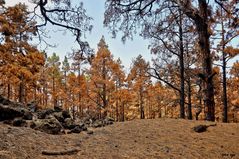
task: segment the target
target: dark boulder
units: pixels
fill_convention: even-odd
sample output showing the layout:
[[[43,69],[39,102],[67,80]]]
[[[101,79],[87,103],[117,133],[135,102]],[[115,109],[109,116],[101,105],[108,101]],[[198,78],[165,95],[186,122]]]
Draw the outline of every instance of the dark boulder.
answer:
[[[28,120],[32,120],[33,118],[33,114],[31,112],[27,111],[25,111],[23,117],[23,119]]]
[[[40,119],[33,121],[32,122],[30,127],[36,130],[37,130],[50,134],[62,134],[63,131],[62,130],[63,128],[61,124],[58,120],[54,118],[49,118],[51,119]]]
[[[0,104],[5,105],[6,105],[13,107],[23,107],[25,106],[21,103],[12,101],[0,95]]]
[[[63,111],[62,107],[59,106],[55,106],[54,109],[54,111],[59,112]]]
[[[114,120],[113,118],[107,117],[106,117],[103,122],[104,122],[104,125],[109,125],[113,124]]]
[[[4,105],[8,105],[13,103],[8,99],[7,99],[2,96],[0,96],[0,103]]]
[[[64,119],[69,118],[71,118],[70,112],[66,110],[63,110],[62,113],[62,117],[63,115]]]
[[[78,124],[80,125],[76,125],[71,131],[71,133],[79,133],[83,131],[87,131],[87,126],[86,128],[85,124]]]
[[[94,132],[91,130],[87,130],[87,134],[90,135],[92,135]]]
[[[40,119],[44,119],[48,116],[54,113],[54,110],[49,108],[48,109],[40,110],[37,111],[37,118]]]
[[[54,112],[53,114],[52,112],[52,116],[54,116],[59,122],[63,123],[65,119],[64,118],[62,112]]]
[[[18,127],[26,127],[27,126],[27,122],[23,119],[19,118],[17,118],[13,120],[12,125]]]
[[[76,125],[73,119],[69,118],[67,118],[63,121],[65,122],[62,124],[65,129],[73,129],[77,126]]]
[[[37,108],[38,106],[36,101],[33,101],[27,104],[28,109],[32,112],[36,112],[37,110]]]
[[[95,128],[103,127],[104,125],[103,121],[101,120],[97,120],[95,121],[90,125]]]
[[[201,133],[206,131],[208,126],[204,125],[198,125],[194,127],[193,126],[193,130],[198,133]]]
[[[10,105],[6,105],[0,104],[0,121],[8,120],[12,120],[17,117],[23,117],[25,119],[31,119],[32,117],[32,115],[30,111],[22,107],[13,107]]]

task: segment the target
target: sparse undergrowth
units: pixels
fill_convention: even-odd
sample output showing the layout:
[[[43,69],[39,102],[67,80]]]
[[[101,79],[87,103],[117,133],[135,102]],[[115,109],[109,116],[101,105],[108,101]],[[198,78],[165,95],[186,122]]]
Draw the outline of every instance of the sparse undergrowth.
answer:
[[[53,158],[62,159],[94,158],[98,159],[109,158],[117,158],[121,159],[128,158],[143,158],[180,158],[184,159],[209,158],[239,158],[239,149],[238,144],[239,138],[238,134],[239,130],[239,125],[235,123],[231,123],[227,124],[219,123],[215,126],[208,127],[206,132],[202,133],[198,133],[194,132],[193,127],[200,125],[210,125],[215,123],[202,121],[191,121],[176,119],[160,118],[162,119],[142,120],[138,120],[116,123],[107,127],[95,128],[88,128],[95,133],[91,134],[84,132],[79,134],[55,135],[48,134],[25,127],[21,128],[17,127],[13,127],[4,124],[0,124],[0,140],[2,141],[0,144],[0,158],[23,159],[29,158],[30,159],[49,159]],[[76,150],[78,151],[76,153],[61,155],[55,155],[51,156],[42,154],[44,152],[66,152]]]

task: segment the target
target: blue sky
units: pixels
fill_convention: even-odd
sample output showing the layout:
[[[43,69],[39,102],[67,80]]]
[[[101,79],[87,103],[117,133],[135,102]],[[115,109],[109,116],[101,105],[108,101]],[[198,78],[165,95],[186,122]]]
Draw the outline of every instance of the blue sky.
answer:
[[[132,59],[136,57],[140,54],[148,61],[150,61],[152,56],[148,48],[149,42],[146,40],[144,40],[140,37],[135,35],[134,39],[133,41],[127,40],[125,44],[122,43],[120,33],[116,39],[112,39],[107,28],[103,28],[104,10],[104,4],[105,0],[77,0],[76,2],[84,2],[84,7],[87,11],[88,15],[94,19],[92,23],[94,27],[91,33],[86,35],[86,39],[85,40],[89,42],[90,46],[96,50],[97,50],[97,45],[102,36],[104,36],[107,43],[111,52],[115,58],[120,58],[127,71],[129,69]],[[77,48],[77,44],[74,41],[74,39],[70,33],[64,34],[61,32],[57,31],[57,28],[53,29],[58,32],[50,32],[51,38],[46,40],[52,44],[57,44],[57,48],[50,48],[47,50],[48,56],[55,52],[60,56],[61,60],[63,60],[64,56],[71,51],[72,48]],[[8,5],[13,5],[20,2],[30,5],[29,8],[30,9],[34,8],[32,4],[28,2],[30,0],[5,0]],[[229,62],[229,66],[239,58],[237,57]],[[51,30],[54,27],[50,26],[47,26],[47,29]],[[234,42],[234,45],[238,45],[237,38]]]
[[[103,28],[104,8],[104,0],[80,0],[84,3],[84,7],[87,11],[88,15],[94,19],[92,23],[94,27],[91,33],[86,35],[86,41],[88,41],[91,47],[97,50],[97,45],[102,36],[104,36],[107,43],[111,52],[115,58],[120,58],[124,66],[128,69],[133,58],[137,57],[140,53],[148,62],[151,58],[150,51],[148,48],[149,44],[147,40],[143,40],[140,36],[135,36],[134,41],[127,40],[125,44],[122,43],[120,34],[116,39],[112,39],[107,28]],[[74,43],[74,39],[70,33],[64,34],[61,32],[55,32],[57,33],[50,32],[51,39],[46,40],[52,44],[57,44],[57,48],[50,48],[46,51],[49,55],[55,52],[63,59],[66,54],[71,51],[71,48],[77,48],[77,44]],[[28,4],[28,0],[6,0],[7,5],[13,5],[20,2]],[[49,30],[53,27],[48,26]],[[31,5],[29,8],[31,9]],[[53,29],[56,30],[58,29]]]

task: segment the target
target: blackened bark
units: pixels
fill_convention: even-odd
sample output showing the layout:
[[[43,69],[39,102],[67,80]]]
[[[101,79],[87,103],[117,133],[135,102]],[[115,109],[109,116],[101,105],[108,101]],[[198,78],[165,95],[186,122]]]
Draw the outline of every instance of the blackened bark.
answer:
[[[107,89],[106,83],[105,83],[103,83],[102,93],[103,107],[105,111],[104,112],[102,115],[103,115],[103,118],[107,116],[107,111],[106,110],[108,106],[107,97],[107,91],[106,93]],[[102,73],[102,77],[104,81],[105,82],[106,80],[106,72],[107,74],[106,69],[106,61],[107,60],[103,59],[103,66]]]
[[[199,44],[200,50],[202,57],[203,62],[202,60],[203,73],[205,77],[204,81],[203,79],[203,84],[204,102],[206,110],[206,120],[211,121],[215,121],[215,111],[214,92],[213,79],[212,64],[212,60],[210,52],[210,44],[209,39],[210,35],[208,29],[208,5],[206,0],[198,0],[199,6],[199,11],[200,17],[199,17],[193,21],[195,21],[199,37]]]
[[[210,52],[210,43],[209,38],[210,36],[208,23],[209,25],[208,18],[208,11],[209,9],[208,4],[206,0],[198,0],[199,8],[198,10],[194,8],[189,4],[185,5],[183,2],[185,1],[177,1],[177,2],[180,6],[185,14],[195,22],[197,30],[199,43],[199,50],[202,57],[202,60],[203,74],[205,78],[203,80],[203,87],[204,103],[206,110],[206,120],[213,121],[215,121],[215,112],[214,91],[213,81],[212,64],[212,60]]]
[[[180,18],[179,23],[179,27],[180,49],[180,54],[179,58],[180,62],[180,91],[181,89],[180,94],[180,118],[185,118],[185,109],[184,105],[185,101],[184,88],[185,90],[184,82],[185,78],[184,80],[184,51],[183,40],[183,36],[182,19],[182,14],[180,9],[179,11],[179,16]]]
[[[141,86],[139,94],[140,93],[139,95],[140,97],[140,119],[145,119],[144,107],[143,96],[143,90]]]
[[[7,98],[10,99],[11,97],[11,85],[9,84],[7,84]]]
[[[53,74],[53,80],[52,78],[53,82],[52,84],[53,92],[53,103],[54,109],[57,108],[57,100],[56,96],[55,92],[56,94],[55,83],[55,78]]]
[[[123,102],[120,107],[120,120],[122,123],[125,119],[124,112],[125,103]]]
[[[223,56],[223,63],[222,67],[223,73],[223,115],[222,113],[223,118],[223,122],[226,122],[224,123],[228,122],[228,114],[227,116],[228,112],[227,99],[227,86],[226,71],[226,64],[227,66],[226,59],[226,53],[224,51],[225,47],[224,26],[223,19],[221,20],[222,32],[222,40],[223,46],[222,44]],[[221,8],[221,12],[222,14],[222,10]]]
[[[223,73],[223,122],[226,122],[224,123],[228,122],[228,113],[227,98],[227,86],[226,71],[226,63],[225,52],[223,52],[223,69],[222,67]]]
[[[192,120],[192,110],[191,97],[191,84],[190,77],[187,82],[188,88],[188,119],[191,120]]]
[[[22,103],[23,103],[24,99],[24,86],[23,77],[21,77],[20,81],[21,79],[19,86],[19,102]]]

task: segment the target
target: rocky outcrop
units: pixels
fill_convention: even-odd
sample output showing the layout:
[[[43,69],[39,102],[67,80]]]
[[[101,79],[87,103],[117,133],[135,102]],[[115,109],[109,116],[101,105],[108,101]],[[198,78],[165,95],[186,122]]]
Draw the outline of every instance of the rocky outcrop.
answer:
[[[87,131],[87,127],[92,127],[96,128],[101,127],[112,124],[114,120],[110,118],[101,119],[97,119],[93,117],[88,117],[81,120],[73,120],[69,112],[65,110],[59,109],[50,109],[50,108],[42,110],[37,110],[36,102],[31,102],[25,106],[21,104],[13,102],[4,98],[0,95],[0,121],[4,121],[4,123],[20,127],[26,127],[28,126],[36,130],[51,134],[62,134],[66,129],[68,133],[79,133],[83,131]]]
[[[32,116],[33,116],[31,112],[28,110],[22,107],[15,107],[11,105],[3,105],[1,102],[0,104],[0,121],[8,120],[12,120],[17,117],[22,117],[24,119],[28,120],[32,120]]]
[[[32,128],[36,130],[38,130],[46,133],[53,134],[62,134],[63,132],[63,128],[60,122],[55,118],[50,118],[48,119],[39,119],[32,121],[31,125],[29,126]]]

